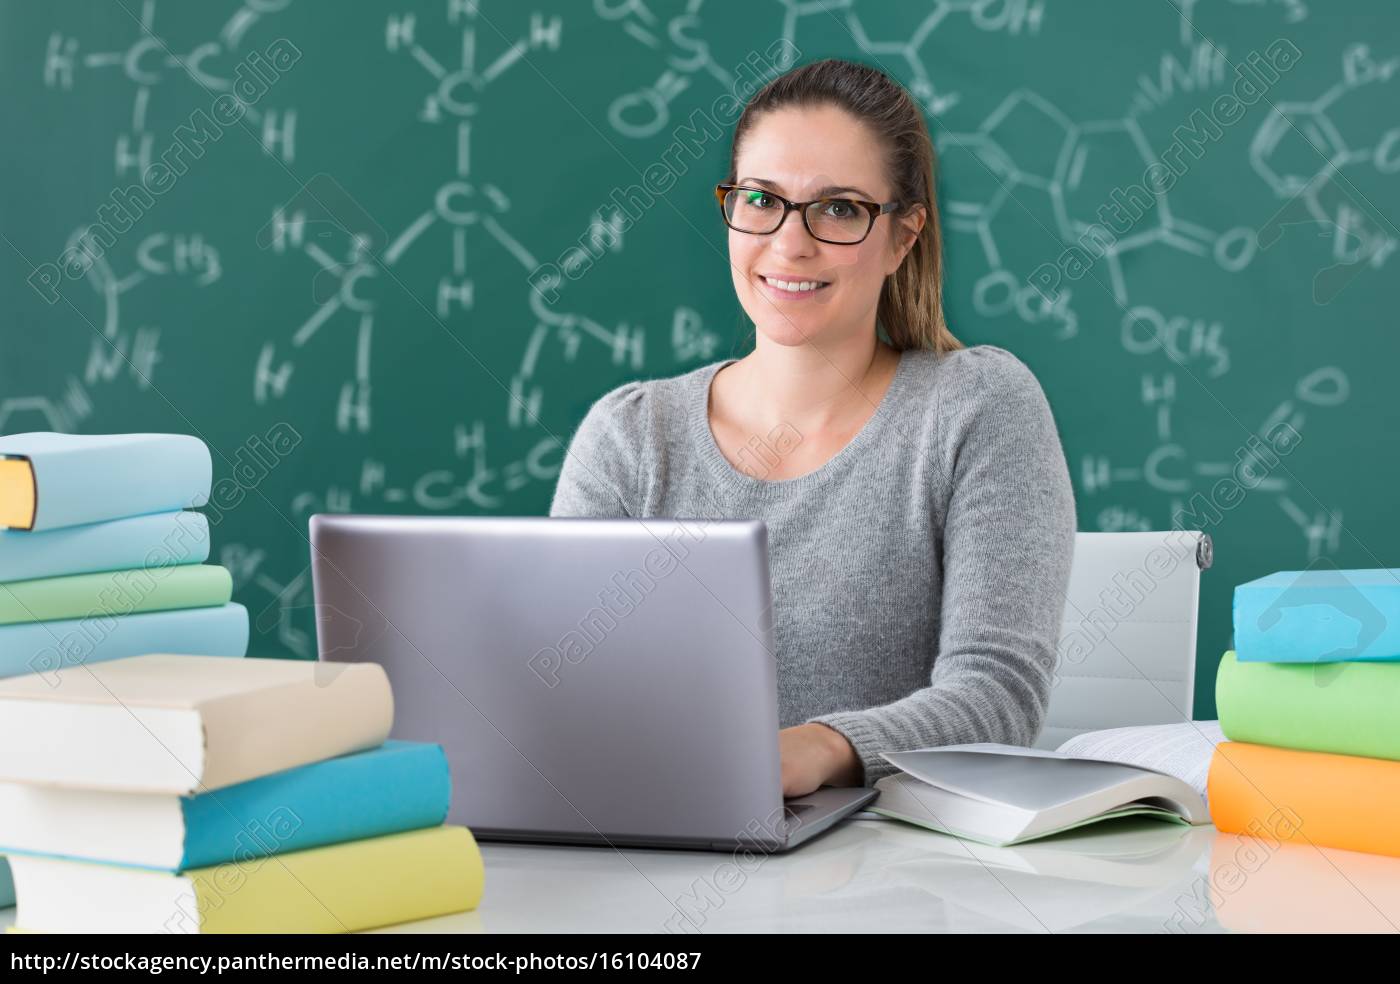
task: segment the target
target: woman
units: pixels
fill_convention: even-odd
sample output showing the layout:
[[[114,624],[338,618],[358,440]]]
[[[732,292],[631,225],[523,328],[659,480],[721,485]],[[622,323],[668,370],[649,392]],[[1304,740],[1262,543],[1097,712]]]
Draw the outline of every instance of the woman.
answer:
[[[1033,743],[1048,703],[1076,528],[1072,488],[1052,413],[1036,379],[1022,362],[1001,347],[961,345],[944,324],[932,147],[922,116],[907,92],[880,72],[851,62],[828,60],[793,69],[756,93],[735,126],[728,180],[716,190],[727,226],[734,289],[757,330],[754,352],[672,378],[627,383],[594,403],[570,443],[550,515],[763,519],[768,527],[784,795],[795,797],[825,785],[866,785],[893,771],[881,752],[966,742]]]

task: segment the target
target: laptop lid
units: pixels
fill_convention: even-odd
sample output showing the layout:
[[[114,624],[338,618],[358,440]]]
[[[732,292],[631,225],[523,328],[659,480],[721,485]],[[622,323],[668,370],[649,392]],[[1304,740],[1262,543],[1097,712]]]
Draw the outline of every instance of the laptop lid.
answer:
[[[378,661],[388,672],[395,698],[394,738],[442,743],[447,752],[454,784],[449,822],[465,824],[479,836],[595,843],[669,843],[699,846],[752,839],[765,844],[784,839],[773,820],[782,815],[776,691],[765,527],[760,521],[315,515],[310,520],[319,657],[327,661]]]

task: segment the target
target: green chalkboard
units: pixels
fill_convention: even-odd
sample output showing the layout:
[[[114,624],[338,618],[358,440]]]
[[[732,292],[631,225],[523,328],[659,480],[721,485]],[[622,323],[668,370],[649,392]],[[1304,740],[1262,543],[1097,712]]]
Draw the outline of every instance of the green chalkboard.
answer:
[[[1387,2],[832,2],[432,2],[3,0],[0,4],[3,355],[0,359],[0,430],[174,431],[203,436],[233,494],[215,508],[215,551],[253,615],[255,654],[314,656],[306,517],[317,511],[537,514],[546,511],[565,440],[595,397],[630,377],[668,375],[746,350],[751,331],[733,293],[711,187],[725,175],[733,103],[795,60],[859,58],[901,79],[924,105],[940,154],[949,322],[963,341],[1008,347],[1035,369],[1054,407],[1074,477],[1081,530],[1169,529],[1177,516],[1213,535],[1217,563],[1203,578],[1197,714],[1213,714],[1210,680],[1229,639],[1232,586],[1277,568],[1399,566],[1395,304],[1400,175],[1400,11]],[[1282,455],[1260,446],[1283,432],[1296,436]]]

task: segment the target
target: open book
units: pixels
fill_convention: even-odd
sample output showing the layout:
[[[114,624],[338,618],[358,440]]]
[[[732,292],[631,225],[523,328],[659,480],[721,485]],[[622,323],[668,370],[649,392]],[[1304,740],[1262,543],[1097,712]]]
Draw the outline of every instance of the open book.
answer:
[[[1053,751],[998,744],[969,744],[883,754],[902,771],[874,783],[881,794],[870,811],[880,816],[900,820],[994,846],[1012,845],[1110,818],[1138,815],[1191,825],[1209,823],[1205,789],[1213,747],[1224,738],[1216,721],[1112,729],[1075,736]]]

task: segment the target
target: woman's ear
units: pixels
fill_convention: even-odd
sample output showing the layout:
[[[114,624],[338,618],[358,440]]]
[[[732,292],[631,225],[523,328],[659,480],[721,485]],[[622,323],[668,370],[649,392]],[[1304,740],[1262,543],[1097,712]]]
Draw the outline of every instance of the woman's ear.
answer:
[[[887,271],[887,275],[893,274],[898,269],[916,241],[927,219],[927,212],[922,204],[913,205],[908,214],[899,217],[895,226],[897,232],[894,238],[892,264]]]

